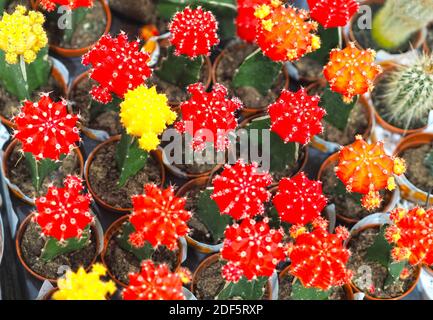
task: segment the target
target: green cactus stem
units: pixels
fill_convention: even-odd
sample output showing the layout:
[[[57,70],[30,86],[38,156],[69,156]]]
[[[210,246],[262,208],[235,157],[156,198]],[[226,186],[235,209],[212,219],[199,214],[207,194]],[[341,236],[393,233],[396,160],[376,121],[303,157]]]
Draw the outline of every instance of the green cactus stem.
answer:
[[[182,55],[178,56],[174,55],[174,47],[169,47],[168,51],[167,56],[163,58],[159,67],[155,70],[155,74],[162,80],[182,88],[186,87],[191,84],[198,82],[200,78],[200,74],[201,70],[204,60],[204,58],[200,56],[192,60],[187,57]]]
[[[303,286],[301,282],[297,279],[296,279],[294,283],[292,285],[292,291],[291,295],[292,299],[297,300],[329,300],[329,296],[331,292],[330,290],[326,291],[314,288],[307,288]]]
[[[282,64],[275,62],[263,55],[261,50],[259,49],[248,56],[241,65],[237,71],[233,79],[232,84],[233,88],[248,87],[254,87],[262,96],[266,96],[271,89],[282,69]]]
[[[129,241],[129,235],[136,231],[133,225],[128,221],[122,225],[122,231],[120,235],[116,239],[118,245],[123,249],[131,253],[140,261],[146,260],[151,258],[155,250],[150,243],[146,242],[146,244],[142,247],[134,247]]]
[[[384,114],[389,120],[406,127],[426,125],[426,120],[431,110],[433,110],[433,56],[429,55],[423,55],[416,62],[408,66],[397,66],[396,69],[390,71],[388,75],[384,80],[385,81],[383,94],[378,99],[386,109]]]
[[[130,177],[135,175],[146,165],[148,158],[149,154],[145,151],[139,147],[138,140],[125,133],[121,135],[121,139],[117,145],[115,158],[116,162],[120,175],[118,183],[118,187],[120,188],[124,186]]]
[[[54,161],[50,159],[42,159],[38,161],[35,158],[32,153],[25,153],[25,159],[28,165],[32,179],[32,184],[38,194],[41,189],[42,185],[45,179],[51,174],[59,169],[62,163],[61,161]],[[62,156],[63,159],[66,156]]]
[[[32,93],[42,86],[48,83],[52,65],[51,64],[48,57],[48,47],[40,50],[36,60],[29,64],[20,65],[20,63],[14,64],[10,64],[5,61],[5,56],[4,52],[0,50],[0,85],[4,88],[11,94],[15,96],[20,100],[30,99]]]
[[[408,41],[413,33],[427,26],[433,19],[433,0],[387,0],[384,5],[375,16],[373,20],[372,31],[372,36],[374,41],[383,48],[389,50],[396,49]]]
[[[207,228],[215,241],[223,238],[225,229],[226,229],[227,225],[231,223],[231,217],[227,215],[221,215],[218,207],[214,200],[213,201],[210,197],[213,192],[213,189],[207,189],[202,191],[198,200],[197,209],[194,214],[195,214],[199,217],[200,221],[204,223]]]
[[[46,262],[51,261],[60,255],[64,255],[73,252],[78,251],[89,245],[90,241],[91,230],[89,226],[83,231],[81,238],[71,238],[63,242],[61,242],[56,239],[52,237],[49,237],[42,251],[41,258],[43,260]]]
[[[260,277],[255,280],[248,281],[244,276],[237,283],[227,282],[225,286],[222,290],[217,296],[217,300],[227,300],[233,298],[240,298],[244,300],[261,300],[265,292],[265,286],[268,280],[268,277]]]

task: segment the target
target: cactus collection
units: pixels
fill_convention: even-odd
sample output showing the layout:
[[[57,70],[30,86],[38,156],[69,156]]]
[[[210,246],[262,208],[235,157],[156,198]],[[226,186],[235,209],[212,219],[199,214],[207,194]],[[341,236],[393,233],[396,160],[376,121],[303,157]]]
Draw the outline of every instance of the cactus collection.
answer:
[[[433,209],[429,207],[432,190],[422,190],[415,182],[433,175],[431,124],[433,104],[433,57],[422,37],[432,19],[433,0],[361,2],[353,0],[163,0],[153,1],[123,0],[119,5],[141,7],[153,20],[139,23],[116,11],[114,20],[107,0],[52,0],[30,1],[26,6],[0,0],[0,110],[2,151],[2,211],[9,227],[0,229],[0,290],[5,273],[17,278],[22,288],[4,291],[7,299],[13,294],[36,298],[35,293],[47,300],[184,300],[188,299],[243,300],[324,300],[401,299],[420,289],[424,298],[432,296],[428,289],[433,263]],[[361,29],[362,9],[371,9],[371,28]]]

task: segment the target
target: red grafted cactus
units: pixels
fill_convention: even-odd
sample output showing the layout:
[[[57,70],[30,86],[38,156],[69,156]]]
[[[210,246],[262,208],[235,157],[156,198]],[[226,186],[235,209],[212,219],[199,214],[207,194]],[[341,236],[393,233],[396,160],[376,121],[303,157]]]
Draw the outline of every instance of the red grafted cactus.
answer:
[[[350,103],[356,95],[360,95],[372,90],[374,86],[374,81],[377,76],[382,73],[382,68],[374,62],[375,60],[376,53],[373,49],[362,50],[357,48],[354,43],[349,43],[347,47],[343,49],[333,49],[330,54],[330,60],[324,68],[323,72],[325,77],[329,83],[332,91],[342,94],[343,98],[346,103]]]
[[[303,56],[320,48],[320,38],[314,34],[318,26],[316,22],[309,20],[309,15],[306,11],[283,5],[280,1],[272,0],[270,5],[265,4],[256,9],[255,15],[259,20],[256,41],[266,56],[275,61],[285,62],[286,61],[293,61],[297,60]]]
[[[40,226],[44,235],[55,238],[59,241],[64,241],[73,238],[81,238],[84,229],[94,221],[94,217],[90,211],[91,196],[88,194],[83,194],[84,187],[80,178],[75,176],[68,176],[64,181],[64,188],[58,188],[53,186],[49,187],[45,196],[37,198],[35,202],[36,210],[33,221]]]
[[[144,83],[147,78],[151,75],[151,70],[147,64],[150,57],[148,53],[140,50],[140,46],[139,41],[135,41],[129,42],[126,34],[122,32],[115,39],[109,34],[102,36],[98,42],[88,53],[84,55],[82,61],[83,65],[92,65],[90,72],[90,78],[99,83],[92,88],[91,93],[94,99],[104,104],[111,102],[113,93],[119,98],[123,99],[128,90],[132,90]]]
[[[349,21],[353,15],[357,12],[359,8],[359,4],[354,0],[307,0],[309,6],[311,18],[315,20],[320,23],[323,27],[328,28],[344,27]]]
[[[129,274],[129,285],[123,290],[122,294],[123,300],[185,300],[182,286],[184,282],[189,282],[185,278],[186,272],[182,270],[176,273],[171,272],[169,266],[165,264],[156,265],[150,260],[144,260],[141,265],[141,269],[139,273],[133,273]]]
[[[39,2],[40,6],[46,10],[46,11],[50,12],[55,10],[57,6],[66,6],[69,10],[73,10],[82,7],[92,7],[94,2],[94,0],[40,0]]]
[[[136,247],[142,247],[147,240],[153,247],[164,245],[170,250],[175,250],[178,246],[179,238],[186,235],[189,231],[187,223],[191,216],[191,212],[184,210],[186,198],[179,198],[174,195],[174,190],[171,186],[163,191],[154,184],[146,184],[144,187],[144,195],[136,195],[132,197],[132,201],[134,209],[129,218],[130,223],[134,226],[135,232],[131,233],[129,239],[130,243]]]
[[[255,14],[255,10],[259,7],[264,4],[270,4],[271,0],[238,0],[237,2],[238,12],[237,17],[235,23],[236,23],[237,33],[238,37],[242,39],[247,42],[253,43],[256,38],[256,31],[259,21]]]
[[[275,269],[277,264],[285,258],[285,252],[282,240],[284,234],[282,230],[278,230],[270,229],[267,218],[260,222],[250,219],[245,219],[239,224],[234,224],[226,228],[225,237],[221,254],[223,259],[227,260],[231,267],[240,272],[249,280],[255,279],[261,276],[270,277]],[[227,270],[223,273],[227,276]]]
[[[279,99],[268,107],[268,111],[271,121],[271,130],[279,135],[285,143],[292,142],[297,142],[301,144],[306,144],[310,142],[311,138],[315,135],[322,133],[323,127],[321,121],[327,112],[318,105],[320,98],[319,96],[309,96],[304,88],[294,93],[287,90],[283,90]]]
[[[175,123],[175,128],[181,133],[189,133],[193,138],[193,145],[194,149],[199,150],[205,149],[206,143],[214,143],[216,150],[225,150],[229,145],[228,134],[237,127],[237,122],[234,112],[242,108],[242,102],[237,98],[227,99],[228,90],[222,85],[218,84],[214,84],[211,92],[206,92],[204,85],[201,83],[191,84],[187,89],[191,96],[191,98],[180,105],[182,120]]]
[[[336,227],[336,234],[330,234],[327,230],[327,225],[324,220],[319,218],[319,222],[313,224],[313,230],[309,232],[306,228],[295,226],[296,232],[290,232],[296,241],[289,247],[289,259],[291,260],[290,273],[299,279],[304,287],[309,288],[316,288],[326,291],[333,287],[338,287],[348,283],[352,277],[352,272],[347,269],[346,265],[350,257],[350,251],[344,247],[343,242],[349,235],[348,229],[341,227]]]
[[[209,55],[211,48],[219,43],[219,39],[217,33],[218,27],[218,23],[214,15],[210,11],[206,11],[199,7],[194,9],[187,7],[181,12],[179,12],[174,15],[170,24],[169,28],[171,35],[170,41],[176,49],[175,52],[176,55],[185,55],[191,58],[203,55]]]
[[[266,188],[272,184],[272,176],[268,173],[259,172],[257,169],[258,165],[256,163],[250,164],[245,164],[242,160],[238,160],[234,166],[226,165],[222,173],[213,179],[214,190],[211,197],[217,204],[220,210],[221,214],[226,214],[231,216],[236,220],[247,218],[253,218],[254,216],[263,214],[264,210],[264,203],[270,200],[271,194]]]
[[[288,178],[284,178],[280,181],[277,192],[273,199],[273,203],[282,221],[292,224],[296,224],[305,225],[310,222],[319,217],[327,202],[327,198],[323,195],[322,188],[322,183],[318,181],[309,180],[302,171],[301,173],[290,179]]]
[[[39,102],[25,101],[18,115],[13,119],[16,125],[15,138],[20,141],[24,152],[32,153],[36,160],[49,159],[56,161],[60,160],[61,155],[69,154],[76,147],[76,143],[80,141],[79,130],[77,126],[78,115],[67,114],[67,101],[56,102],[52,101],[48,94],[42,94]]]
[[[410,210],[399,208],[391,211],[390,218],[394,224],[388,227],[386,231],[386,239],[395,246],[392,251],[393,258],[397,261],[408,260],[411,265],[425,264],[430,266],[433,265],[433,208],[427,210],[417,207]]]
[[[339,162],[335,170],[337,176],[344,184],[348,192],[354,192],[366,195],[362,200],[363,206],[369,210],[379,207],[382,200],[378,191],[385,189],[392,190],[395,188],[394,174],[399,176],[405,172],[405,167],[404,160],[386,155],[382,141],[372,144],[367,143],[361,136],[356,136],[356,141],[352,144],[341,149],[339,153]]]

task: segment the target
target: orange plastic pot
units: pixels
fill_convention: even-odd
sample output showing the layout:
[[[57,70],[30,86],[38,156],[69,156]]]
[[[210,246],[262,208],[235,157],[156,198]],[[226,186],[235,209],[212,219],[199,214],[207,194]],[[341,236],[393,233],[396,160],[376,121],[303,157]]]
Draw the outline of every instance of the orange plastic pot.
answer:
[[[66,81],[63,77],[60,72],[57,68],[53,66],[51,70],[51,77],[56,81],[59,86],[61,90],[62,96],[65,97],[67,96],[67,85]],[[5,118],[4,116],[0,114],[0,121],[5,125],[11,129],[15,129],[16,127],[15,123],[14,123],[9,119]]]
[[[214,62],[213,68],[212,71],[212,79],[214,84],[218,83],[218,79],[216,73],[219,64],[227,52],[227,48],[218,55]],[[260,113],[266,110],[268,106],[264,106],[261,108],[253,108],[246,106],[245,107],[241,109],[241,114],[245,117],[249,117],[258,113]],[[290,80],[289,75],[285,67],[283,65],[282,70],[285,78],[284,85],[282,89],[288,89]],[[244,48],[247,44],[243,43],[239,43],[234,45],[238,48]]]
[[[42,281],[49,281],[52,283],[56,283],[58,279],[50,279],[43,276],[37,273],[31,269],[25,261],[22,255],[21,244],[22,239],[27,226],[31,221],[35,214],[36,213],[31,213],[33,214],[28,215],[25,219],[20,226],[16,235],[15,243],[17,255],[20,262],[27,271],[33,276],[38,279]],[[98,232],[97,228],[93,225],[91,225],[91,230],[95,236],[96,242],[96,248],[99,248],[99,239]],[[95,262],[99,255],[97,249],[95,255],[90,264],[86,267],[86,271],[90,270],[90,269]]]
[[[120,213],[122,214],[129,213],[134,209],[132,208],[123,208],[115,207],[102,200],[100,196],[94,191],[90,182],[89,175],[90,169],[93,161],[97,153],[104,147],[110,144],[116,143],[120,141],[121,137],[119,134],[97,145],[95,149],[91,152],[86,162],[85,170],[84,175],[88,189],[97,203],[102,207],[110,211]],[[162,163],[162,156],[160,150],[150,151],[150,154],[159,165],[161,176],[161,181],[160,186],[163,186],[165,181],[165,171],[164,166]]]
[[[105,233],[104,238],[104,245],[103,250],[101,254],[101,260],[103,264],[107,269],[107,273],[119,286],[123,287],[127,287],[127,284],[119,280],[115,276],[111,271],[106,259],[107,252],[108,248],[108,245],[112,238],[119,230],[125,222],[129,219],[129,215],[125,215],[113,222],[110,226]],[[183,246],[180,240],[178,243],[178,258],[175,270],[179,269],[182,262],[182,250]]]
[[[350,284],[354,292],[361,292],[365,294],[365,298],[368,300],[401,300],[408,296],[416,288],[419,278],[420,278],[421,266],[417,266],[416,269],[416,279],[406,292],[399,296],[392,298],[379,298],[371,296],[369,293],[362,290],[357,287],[352,281]],[[366,230],[379,228],[382,226],[379,224],[371,224],[364,226],[357,230],[351,233],[349,237],[346,241],[346,246],[348,249],[351,239],[352,241],[353,237],[361,233]]]
[[[322,178],[324,173],[328,168],[332,166],[335,167],[338,162],[339,158],[339,153],[337,152],[328,157],[322,164],[319,170],[318,175],[318,180],[322,181]],[[355,219],[347,217],[340,213],[336,212],[336,216],[339,221],[346,225],[353,225],[359,222],[361,220],[359,219]],[[393,197],[391,196],[386,204],[384,208],[384,212],[388,212],[393,209],[393,203],[392,199]],[[393,193],[395,192],[394,190]],[[385,200],[386,202],[386,197]]]
[[[83,55],[89,51],[93,47],[95,43],[94,43],[86,47],[74,49],[75,48],[63,48],[59,46],[50,44],[50,50],[63,57],[70,58],[75,57],[79,57]],[[108,4],[106,0],[96,0],[100,2],[103,7],[104,12],[106,16],[106,24],[104,32],[101,36],[108,34],[110,30],[112,22],[112,16],[111,11]],[[32,0],[32,6],[34,10],[39,10],[40,0]]]
[[[30,205],[34,205],[34,201],[30,201],[28,196],[25,195],[22,191],[17,188],[13,187],[9,181],[9,173],[8,160],[19,141],[15,139],[7,146],[3,158],[3,174],[5,178],[10,191],[19,199],[24,202]],[[80,166],[80,177],[83,176],[84,170],[84,159],[82,153],[78,147],[73,149],[78,159]]]

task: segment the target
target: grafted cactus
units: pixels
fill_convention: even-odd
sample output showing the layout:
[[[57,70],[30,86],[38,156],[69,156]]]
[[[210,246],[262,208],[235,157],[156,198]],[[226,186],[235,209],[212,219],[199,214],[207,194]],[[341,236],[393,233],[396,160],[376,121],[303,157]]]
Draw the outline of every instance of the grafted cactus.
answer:
[[[387,0],[381,10],[376,15],[373,21],[372,36],[376,43],[385,49],[396,49],[407,41],[413,33],[427,26],[433,19],[433,0]]]
[[[429,55],[424,55],[414,63],[408,66],[400,65],[394,70],[390,71],[389,75],[386,79],[385,89],[383,93],[379,98],[383,105],[387,108],[386,113],[390,120],[394,120],[407,127],[413,124],[425,123],[429,113],[433,108],[433,56]]]
[[[323,27],[328,28],[344,27],[348,22],[353,15],[357,12],[359,8],[359,4],[354,0],[307,0],[310,10],[310,14],[313,19],[320,23]]]

